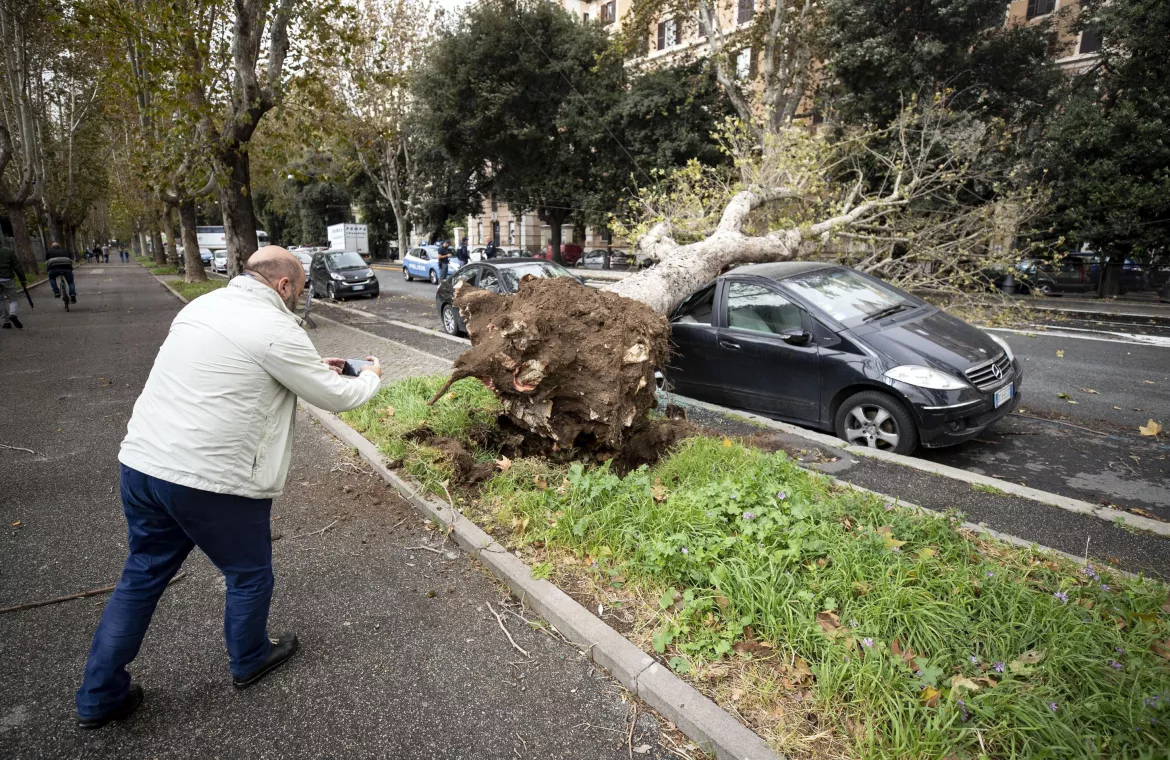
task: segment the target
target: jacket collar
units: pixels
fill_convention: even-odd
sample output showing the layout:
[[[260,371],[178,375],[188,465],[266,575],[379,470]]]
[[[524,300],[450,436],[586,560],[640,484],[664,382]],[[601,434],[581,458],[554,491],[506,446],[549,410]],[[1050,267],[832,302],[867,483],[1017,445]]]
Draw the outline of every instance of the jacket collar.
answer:
[[[229,281],[228,287],[242,290],[272,306],[280,310],[283,314],[303,327],[304,323],[303,319],[291,311],[276,292],[271,288],[252,277],[246,274],[236,276]]]

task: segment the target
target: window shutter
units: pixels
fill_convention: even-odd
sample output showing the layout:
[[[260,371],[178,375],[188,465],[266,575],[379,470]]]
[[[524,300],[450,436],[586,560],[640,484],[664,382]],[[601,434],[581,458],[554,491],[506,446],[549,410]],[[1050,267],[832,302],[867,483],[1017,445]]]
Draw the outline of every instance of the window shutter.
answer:
[[[704,14],[700,14],[698,18],[698,34],[699,38],[706,38],[709,32],[708,31],[706,22]]]
[[[1102,39],[1098,30],[1092,27],[1088,27],[1082,31],[1080,44],[1078,52],[1082,54],[1094,53],[1100,51],[1102,46]]]
[[[665,22],[659,22],[657,26],[657,49],[662,51],[665,47]]]
[[[738,6],[737,23],[741,24],[749,22],[752,18],[754,14],[754,0],[738,0]]]

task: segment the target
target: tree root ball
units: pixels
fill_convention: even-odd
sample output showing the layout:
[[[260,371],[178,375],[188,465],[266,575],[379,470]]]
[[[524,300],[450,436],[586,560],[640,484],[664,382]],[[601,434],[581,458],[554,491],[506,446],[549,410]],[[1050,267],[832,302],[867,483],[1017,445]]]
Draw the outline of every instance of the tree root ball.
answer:
[[[630,437],[646,426],[649,410],[656,406],[654,369],[664,366],[668,355],[668,320],[644,304],[609,292],[593,289],[569,278],[524,279],[515,295],[499,295],[467,285],[459,288],[455,302],[468,329],[472,347],[457,359],[450,382],[474,376],[494,391],[509,418],[520,428],[553,440],[555,449],[578,448],[593,452],[619,452]]]

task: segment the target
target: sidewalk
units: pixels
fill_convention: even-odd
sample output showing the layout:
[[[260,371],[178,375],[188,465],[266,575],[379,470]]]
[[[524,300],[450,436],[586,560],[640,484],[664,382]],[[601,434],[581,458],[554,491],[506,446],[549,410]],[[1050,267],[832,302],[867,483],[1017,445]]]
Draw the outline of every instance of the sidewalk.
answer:
[[[132,673],[145,686],[147,701],[134,719],[90,734],[73,727],[73,698],[104,595],[0,616],[0,757],[205,757],[582,758],[627,758],[625,735],[630,707],[619,686],[571,648],[504,615],[508,630],[532,660],[515,651],[486,605],[496,606],[506,596],[467,555],[427,529],[418,514],[303,413],[298,418],[293,464],[285,494],[274,505],[274,562],[277,579],[271,629],[297,628],[304,648],[287,667],[253,689],[238,694],[231,688],[222,641],[223,584],[220,574],[197,552],[185,565],[186,576],[166,592]],[[125,527],[117,494],[117,448],[134,402],[179,304],[141,266],[113,263],[78,272],[78,305],[72,312],[37,306],[20,333],[0,335],[0,379],[11,398],[0,413],[1,443],[34,450],[0,449],[0,578],[0,608],[112,584],[125,556]],[[442,371],[442,362],[327,322],[312,337],[328,354],[379,354],[389,374]],[[661,745],[658,721],[640,709],[632,743],[651,745],[650,758],[676,757]]]
[[[1042,298],[1018,297],[1016,301],[1033,309],[1101,318],[1125,318],[1129,320],[1149,320],[1159,324],[1170,324],[1170,304],[1159,303],[1155,300],[1142,301],[1083,298],[1062,296]]]

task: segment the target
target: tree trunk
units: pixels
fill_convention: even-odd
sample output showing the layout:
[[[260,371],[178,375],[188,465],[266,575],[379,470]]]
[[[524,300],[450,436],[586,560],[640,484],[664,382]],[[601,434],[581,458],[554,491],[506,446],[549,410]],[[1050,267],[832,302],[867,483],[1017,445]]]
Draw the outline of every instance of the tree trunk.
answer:
[[[1099,283],[1098,296],[1103,297],[1114,297],[1120,295],[1124,262],[1128,253],[1110,254],[1103,262]]]
[[[37,260],[32,246],[27,224],[25,203],[5,205],[5,209],[12,225],[14,250],[25,271],[30,274],[37,272]]]
[[[196,231],[197,220],[196,215],[195,200],[188,199],[178,204],[178,214],[183,242],[184,256],[184,282],[202,282],[208,279],[201,260]]]
[[[50,213],[43,213],[44,219],[43,223],[49,238],[48,244],[59,244],[64,246],[64,236],[61,228],[59,219]]]
[[[545,211],[538,213],[538,217],[550,225],[550,237],[551,255],[550,260],[563,265],[564,261],[561,253],[562,235],[562,226],[569,213],[566,209],[546,209]]]
[[[409,241],[410,223],[404,210],[399,208],[400,204],[394,204],[392,207],[395,218],[397,230],[398,248],[398,252],[399,260],[402,260],[410,246]]]
[[[180,264],[175,230],[174,217],[174,207],[168,204],[165,209],[161,219],[166,238],[166,259],[168,265],[178,268]]]
[[[241,273],[248,259],[258,248],[255,219],[251,197],[249,159],[247,150],[232,150],[220,156],[220,163],[229,169],[227,181],[220,189],[220,201],[226,237],[228,276],[234,277]]]
[[[163,246],[159,225],[159,221],[156,217],[155,223],[153,224],[150,232],[151,236],[152,255],[156,266],[166,266],[167,262],[165,250]]]

